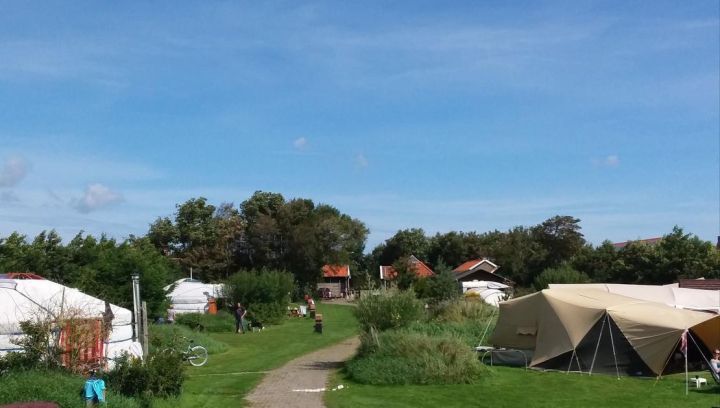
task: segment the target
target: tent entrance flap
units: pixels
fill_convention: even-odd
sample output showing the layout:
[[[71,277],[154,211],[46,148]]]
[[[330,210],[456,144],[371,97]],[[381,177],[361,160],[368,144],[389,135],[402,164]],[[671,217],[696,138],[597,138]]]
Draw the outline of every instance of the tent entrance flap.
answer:
[[[643,361],[617,326],[611,319],[600,318],[582,340],[574,352],[570,351],[534,366],[539,368],[566,371],[572,364],[572,369],[578,368],[578,371],[589,372],[592,366],[592,373],[599,373],[616,375],[616,358],[617,360],[617,370],[622,374],[634,376],[653,376],[652,372]]]

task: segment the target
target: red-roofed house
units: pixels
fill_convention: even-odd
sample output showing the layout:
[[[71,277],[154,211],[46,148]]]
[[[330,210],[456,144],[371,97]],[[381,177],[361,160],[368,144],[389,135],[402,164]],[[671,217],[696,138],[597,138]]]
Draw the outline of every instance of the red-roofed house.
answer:
[[[426,277],[433,276],[434,272],[428,266],[413,255],[409,256],[408,261],[414,270],[417,277]],[[380,280],[386,282],[396,279],[397,273],[394,268],[390,265],[386,266],[380,266]]]
[[[323,290],[328,289],[333,297],[339,297],[349,292],[349,283],[351,278],[349,265],[324,265],[322,268],[323,278],[323,282],[318,283],[318,289]]]
[[[625,247],[631,243],[634,243],[648,245],[652,246],[657,245],[662,241],[662,237],[656,237],[658,238],[641,239],[622,242],[612,244],[615,249],[621,249]]]
[[[460,265],[453,270],[456,280],[461,282],[478,281],[488,281],[497,282],[513,286],[514,282],[495,273],[499,266],[485,258],[468,261]]]

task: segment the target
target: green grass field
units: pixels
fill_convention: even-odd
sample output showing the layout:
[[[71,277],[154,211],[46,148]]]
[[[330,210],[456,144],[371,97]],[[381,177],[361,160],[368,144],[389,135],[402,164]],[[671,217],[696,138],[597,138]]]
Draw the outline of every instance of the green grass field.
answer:
[[[313,333],[313,319],[301,318],[288,319],[283,325],[267,327],[264,331],[239,335],[232,333],[210,333],[209,336],[228,345],[228,351],[222,353],[211,355],[206,365],[198,368],[190,367],[188,371],[188,378],[184,385],[183,394],[179,399],[157,400],[153,407],[165,408],[200,407],[239,407],[244,405],[243,399],[259,382],[263,376],[263,372],[274,369],[295,358],[313,351],[336,343],[357,333],[357,324],[352,312],[352,306],[325,304],[318,304],[318,313],[323,313],[324,325],[323,334]]]
[[[668,407],[707,407],[720,406],[720,386],[716,385],[708,373],[698,373],[710,382],[701,389],[690,388],[689,396],[685,395],[684,374],[668,376],[656,382],[655,379],[621,378],[603,375],[592,376],[554,372],[526,371],[520,368],[493,367],[489,376],[477,384],[469,385],[417,386],[372,386],[353,383],[340,374],[334,376],[332,385],[343,384],[344,389],[325,393],[325,398],[328,408],[392,407],[396,408],[479,407],[506,408],[525,407],[571,408],[582,407],[602,408],[639,407],[663,408]]]

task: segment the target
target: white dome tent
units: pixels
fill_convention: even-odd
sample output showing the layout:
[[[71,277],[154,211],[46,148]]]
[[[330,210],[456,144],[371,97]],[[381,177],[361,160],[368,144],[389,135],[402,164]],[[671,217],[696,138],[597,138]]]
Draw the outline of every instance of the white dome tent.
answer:
[[[196,279],[188,278],[183,278],[164,288],[168,295],[171,303],[171,307],[176,314],[189,313],[203,313],[207,312],[208,302],[208,297],[218,298],[222,297],[223,289],[223,284],[206,284]]]
[[[47,320],[54,321],[71,312],[78,318],[102,320],[106,307],[106,302],[75,289],[45,279],[0,279],[0,355],[23,350],[12,341],[23,335],[19,322],[31,320]],[[98,348],[109,362],[125,353],[142,358],[142,349],[137,342],[133,342],[132,314],[130,310],[115,305],[109,304],[113,317],[111,321],[112,328],[106,341],[99,340]]]

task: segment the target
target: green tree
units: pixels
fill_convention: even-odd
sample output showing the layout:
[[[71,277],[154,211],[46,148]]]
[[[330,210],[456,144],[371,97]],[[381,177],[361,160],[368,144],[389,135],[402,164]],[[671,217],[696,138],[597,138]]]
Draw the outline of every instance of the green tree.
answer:
[[[569,264],[563,264],[558,267],[545,269],[542,273],[535,278],[533,285],[536,290],[542,290],[548,288],[548,284],[561,284],[582,283],[586,283],[590,281],[589,277],[585,274],[574,269]]]
[[[551,267],[556,266],[563,262],[569,261],[573,256],[579,252],[586,243],[583,235],[580,231],[580,219],[569,216],[555,216],[532,228],[531,231],[532,236],[545,250],[547,255],[544,262],[544,267]]]

